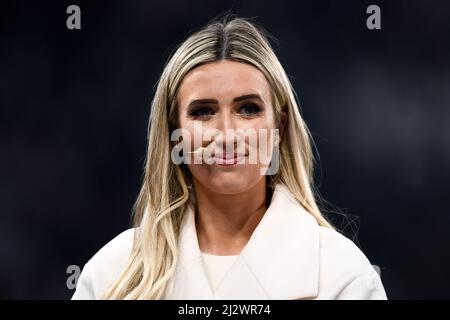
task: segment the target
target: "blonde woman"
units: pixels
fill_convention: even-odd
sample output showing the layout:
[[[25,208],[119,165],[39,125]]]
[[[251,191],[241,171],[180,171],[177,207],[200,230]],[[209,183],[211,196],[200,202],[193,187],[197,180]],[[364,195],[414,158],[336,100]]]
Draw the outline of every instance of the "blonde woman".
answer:
[[[134,227],[123,232],[98,251],[84,266],[72,299],[387,299],[379,276],[365,255],[349,240],[335,230],[321,213],[316,202],[313,186],[313,158],[310,134],[301,116],[294,91],[286,74],[269,43],[264,30],[249,19],[228,16],[215,20],[191,35],[180,45],[168,61],[160,78],[152,104],[148,130],[148,147],[143,184],[133,209]],[[252,130],[257,134],[245,134]]]

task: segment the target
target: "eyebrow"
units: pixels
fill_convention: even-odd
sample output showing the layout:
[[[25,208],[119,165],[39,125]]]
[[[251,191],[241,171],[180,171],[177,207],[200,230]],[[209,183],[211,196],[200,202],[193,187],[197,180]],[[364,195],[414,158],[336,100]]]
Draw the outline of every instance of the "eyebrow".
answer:
[[[210,104],[217,104],[219,103],[217,99],[196,99],[192,101],[188,104],[188,108],[191,108],[197,105]],[[237,97],[233,98],[233,103],[238,102],[245,100],[252,99],[256,99],[263,103],[264,103],[264,101],[259,94],[246,94],[248,95],[244,95]]]

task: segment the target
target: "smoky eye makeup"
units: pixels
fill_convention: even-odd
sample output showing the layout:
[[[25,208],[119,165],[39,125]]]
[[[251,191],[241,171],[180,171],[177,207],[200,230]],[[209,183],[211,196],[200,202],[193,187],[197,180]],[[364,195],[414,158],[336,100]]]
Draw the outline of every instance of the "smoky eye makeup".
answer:
[[[265,110],[265,105],[263,101],[259,95],[245,95],[234,99],[233,112],[247,118],[255,117],[261,113]],[[190,102],[186,109],[186,113],[187,117],[194,119],[205,119],[214,115],[219,111],[220,107],[217,100],[213,99],[197,99]]]
[[[253,116],[258,114],[262,112],[263,110],[263,108],[257,104],[253,102],[246,102],[248,103],[244,103],[239,106],[239,113],[245,116]]]
[[[237,113],[242,115],[246,117],[250,117],[255,116],[261,113],[264,110],[257,104],[252,102],[248,102],[240,105],[237,108]],[[211,116],[215,114],[215,110],[211,107],[195,107],[190,110],[188,110],[188,115],[195,118],[196,117],[203,118]]]
[[[196,107],[192,107],[187,110],[187,113],[189,117],[207,117],[213,115],[215,112],[214,108],[210,106],[194,106]]]

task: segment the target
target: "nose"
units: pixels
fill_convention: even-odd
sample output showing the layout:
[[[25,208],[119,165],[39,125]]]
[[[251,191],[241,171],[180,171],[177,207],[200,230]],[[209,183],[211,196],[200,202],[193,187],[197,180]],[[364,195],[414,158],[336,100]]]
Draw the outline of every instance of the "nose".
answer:
[[[216,125],[216,129],[223,131],[224,133],[226,129],[234,129],[235,124],[235,120],[233,115],[232,108],[231,106],[223,106],[218,114]]]
[[[216,150],[222,153],[233,153],[236,151],[239,144],[240,138],[237,134],[235,130],[227,128],[224,133],[224,131],[220,131],[214,138],[214,143]]]
[[[228,108],[224,108],[226,111],[221,112],[217,120],[217,129],[219,130],[219,134],[214,139],[215,143],[218,148],[222,147],[225,154],[227,147],[230,152],[239,141],[239,135],[237,134],[236,121],[232,111],[232,107]]]

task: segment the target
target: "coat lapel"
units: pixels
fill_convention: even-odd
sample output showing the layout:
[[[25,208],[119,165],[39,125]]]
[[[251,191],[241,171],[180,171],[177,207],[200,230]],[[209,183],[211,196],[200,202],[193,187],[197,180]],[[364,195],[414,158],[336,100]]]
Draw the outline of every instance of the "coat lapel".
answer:
[[[179,259],[175,275],[169,283],[166,299],[235,299],[239,300],[252,299],[297,299],[312,298],[318,295],[319,269],[319,241],[318,226],[315,218],[300,205],[285,186],[278,184],[275,188],[270,205],[238,258],[224,277],[218,288],[213,293],[203,262],[199,247],[195,224],[195,212],[191,206],[187,207],[182,223],[179,244]]]

